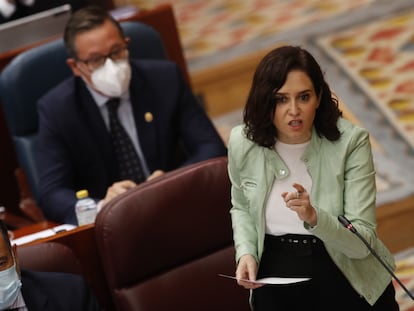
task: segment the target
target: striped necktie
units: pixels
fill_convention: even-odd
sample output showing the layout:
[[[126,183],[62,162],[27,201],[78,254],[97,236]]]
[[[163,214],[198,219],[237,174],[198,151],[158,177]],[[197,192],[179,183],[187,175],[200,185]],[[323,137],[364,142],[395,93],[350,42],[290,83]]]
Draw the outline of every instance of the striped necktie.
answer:
[[[119,98],[112,98],[107,103],[112,144],[118,164],[118,176],[119,180],[129,179],[139,183],[143,182],[145,179],[145,175],[143,171],[141,163],[131,139],[118,118],[118,108],[120,103]]]

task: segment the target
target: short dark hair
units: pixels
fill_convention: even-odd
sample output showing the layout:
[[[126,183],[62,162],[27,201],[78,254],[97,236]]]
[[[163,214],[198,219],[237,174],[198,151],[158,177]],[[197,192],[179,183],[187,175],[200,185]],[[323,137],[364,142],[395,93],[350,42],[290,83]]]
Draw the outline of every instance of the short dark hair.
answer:
[[[13,255],[13,251],[11,243],[9,237],[8,233],[8,229],[5,223],[1,220],[0,221],[0,228],[2,236],[7,245],[11,255]]]
[[[275,49],[268,53],[261,61],[255,71],[252,84],[244,110],[243,119],[246,127],[245,130],[247,137],[254,142],[261,146],[271,148],[276,142],[277,130],[273,123],[273,118],[276,106],[275,93],[283,86],[286,81],[288,73],[294,70],[300,70],[307,74],[312,82],[317,96],[320,96],[320,104],[316,112],[314,123],[315,129],[319,136],[324,136],[329,140],[334,141],[340,138],[340,133],[337,127],[337,119],[343,115],[338,106],[338,100],[334,98],[321,70],[320,66],[311,54],[303,48],[296,46],[283,46]]]
[[[77,11],[71,16],[66,25],[64,32],[64,43],[70,57],[77,58],[77,53],[75,43],[75,39],[78,34],[87,31],[94,29],[102,25],[107,20],[111,21],[117,28],[121,36],[124,37],[123,31],[118,21],[115,20],[109,12],[100,7],[96,6],[88,6]]]

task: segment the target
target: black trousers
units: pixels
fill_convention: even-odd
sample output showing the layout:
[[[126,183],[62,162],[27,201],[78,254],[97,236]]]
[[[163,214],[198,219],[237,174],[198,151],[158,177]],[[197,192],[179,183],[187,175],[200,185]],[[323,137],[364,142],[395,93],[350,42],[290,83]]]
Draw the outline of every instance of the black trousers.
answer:
[[[274,276],[289,277],[310,277],[312,280],[286,285],[267,285],[254,290],[252,300],[254,311],[291,311],[296,310],[325,311],[347,311],[351,310],[360,311],[370,310],[383,311],[398,311],[399,307],[395,299],[395,291],[391,282],[376,303],[372,306],[354,290],[348,281],[330,258],[321,240],[313,236],[291,234],[280,237],[266,235],[264,250],[260,264],[257,278]]]

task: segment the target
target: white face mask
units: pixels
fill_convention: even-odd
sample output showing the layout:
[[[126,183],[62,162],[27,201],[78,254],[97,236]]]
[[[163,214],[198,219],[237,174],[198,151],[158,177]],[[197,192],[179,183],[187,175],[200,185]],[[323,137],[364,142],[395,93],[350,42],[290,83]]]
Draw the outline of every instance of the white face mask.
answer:
[[[128,60],[120,60],[115,62],[108,58],[107,58],[104,65],[94,70],[91,75],[91,79],[93,87],[100,92],[109,97],[119,97],[127,91],[129,87],[131,76],[131,69],[130,64]]]
[[[12,305],[16,299],[19,293],[21,285],[21,281],[17,273],[16,269],[15,264],[7,269],[0,272],[0,310],[6,309]]]

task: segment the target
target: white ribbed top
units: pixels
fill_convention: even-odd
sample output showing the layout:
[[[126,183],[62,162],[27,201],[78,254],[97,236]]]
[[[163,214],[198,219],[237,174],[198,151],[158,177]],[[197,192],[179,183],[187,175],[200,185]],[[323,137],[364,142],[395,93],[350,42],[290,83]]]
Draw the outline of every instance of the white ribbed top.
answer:
[[[287,208],[285,203],[281,195],[282,192],[295,192],[296,190],[292,186],[293,183],[302,184],[308,193],[310,193],[312,185],[311,179],[307,171],[305,163],[300,159],[310,142],[310,141],[300,144],[288,144],[277,141],[275,147],[276,151],[283,160],[289,169],[290,173],[286,178],[274,181],[268,200],[266,207],[266,211],[265,215],[266,219],[266,234],[281,235],[289,233],[294,234],[309,234],[309,232],[304,228],[303,223],[299,218],[297,213]]]

